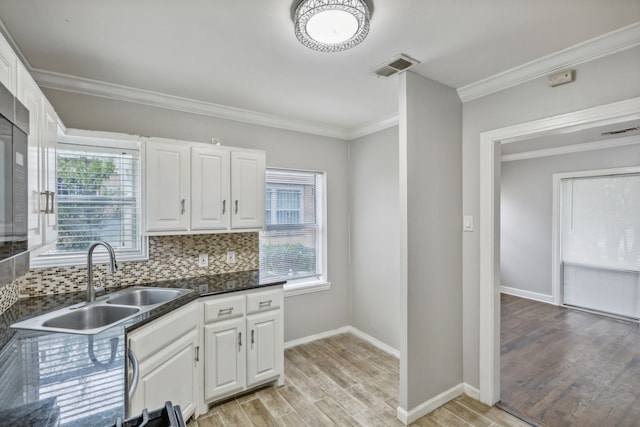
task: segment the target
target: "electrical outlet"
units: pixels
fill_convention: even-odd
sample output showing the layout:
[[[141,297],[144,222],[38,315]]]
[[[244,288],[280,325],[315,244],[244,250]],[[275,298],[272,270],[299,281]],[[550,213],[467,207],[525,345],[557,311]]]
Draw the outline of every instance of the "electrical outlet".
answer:
[[[208,285],[204,284],[203,285],[199,285],[199,292],[202,293],[206,293],[208,290]]]
[[[226,260],[227,264],[232,264],[236,263],[235,251],[227,251],[227,253]]]
[[[205,254],[199,254],[198,265],[200,267],[207,267],[208,265],[208,254],[204,253]]]

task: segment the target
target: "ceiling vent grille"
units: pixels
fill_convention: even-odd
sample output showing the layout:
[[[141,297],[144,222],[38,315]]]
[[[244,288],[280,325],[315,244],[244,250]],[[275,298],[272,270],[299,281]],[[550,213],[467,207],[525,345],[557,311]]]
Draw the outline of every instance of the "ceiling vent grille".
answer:
[[[610,136],[624,134],[639,131],[640,127],[632,127],[628,128],[611,131],[601,133],[602,136]]]
[[[374,73],[379,77],[388,77],[398,73],[403,72],[420,63],[420,62],[404,54],[399,54],[374,69]]]

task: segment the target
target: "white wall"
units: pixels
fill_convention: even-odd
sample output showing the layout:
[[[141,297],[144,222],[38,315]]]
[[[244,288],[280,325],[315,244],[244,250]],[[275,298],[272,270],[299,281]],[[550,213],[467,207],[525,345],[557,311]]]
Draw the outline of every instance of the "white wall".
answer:
[[[465,103],[463,109],[463,210],[465,215],[473,215],[477,220],[479,213],[479,144],[481,132],[552,116],[640,96],[640,48],[634,48],[578,66],[574,83],[552,88],[548,88],[545,77]],[[479,329],[479,234],[477,229],[472,233],[463,233],[463,297],[464,319],[463,337],[464,349],[464,382],[479,387]]]
[[[332,284],[331,290],[285,298],[285,341],[292,340],[349,325],[348,230],[348,144],[340,140],[192,114],[84,95],[45,89],[44,92],[67,127],[94,130],[118,132],[202,142],[210,142],[211,137],[221,138],[223,145],[261,149],[267,151],[267,166],[322,171],[327,173],[328,215],[328,257],[329,279]]]
[[[502,162],[501,170],[501,284],[505,286],[550,296],[552,295],[551,271],[552,263],[551,252],[552,246],[552,177],[554,173],[614,168],[640,165],[640,145],[622,147],[516,161]]]
[[[351,325],[396,349],[400,349],[400,288],[399,243],[398,126],[387,129],[349,142],[350,199]]]
[[[399,139],[400,209],[401,315],[400,408],[409,412],[462,382],[462,252],[461,143],[462,105],[455,90],[408,71],[400,76]]]

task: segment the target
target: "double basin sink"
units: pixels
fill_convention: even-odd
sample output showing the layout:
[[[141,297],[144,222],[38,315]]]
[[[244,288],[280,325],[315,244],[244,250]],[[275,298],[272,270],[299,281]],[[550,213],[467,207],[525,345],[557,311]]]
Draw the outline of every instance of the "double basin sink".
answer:
[[[131,287],[105,296],[92,303],[80,303],[11,325],[12,328],[91,335],[99,333],[132,317],[142,314],[191,292],[192,290],[186,289],[143,287]]]

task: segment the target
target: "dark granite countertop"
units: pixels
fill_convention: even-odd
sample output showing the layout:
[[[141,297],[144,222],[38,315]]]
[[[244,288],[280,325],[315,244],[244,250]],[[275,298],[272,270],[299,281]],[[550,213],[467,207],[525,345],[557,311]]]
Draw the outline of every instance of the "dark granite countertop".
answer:
[[[258,270],[148,283],[136,286],[146,286],[193,289],[190,293],[93,336],[10,329],[13,323],[86,300],[85,292],[71,293],[21,299],[0,316],[0,426],[9,425],[4,422],[12,418],[12,425],[30,425],[47,426],[51,421],[59,419],[61,426],[104,426],[113,425],[117,417],[125,415],[125,345],[127,333],[188,303],[202,297],[278,285],[285,281],[262,283]],[[107,293],[116,292],[124,288],[109,288]]]

